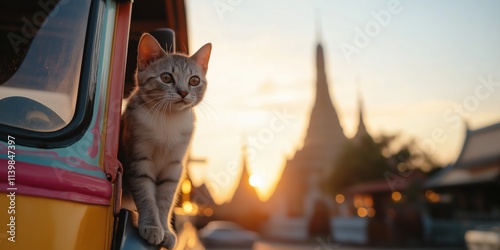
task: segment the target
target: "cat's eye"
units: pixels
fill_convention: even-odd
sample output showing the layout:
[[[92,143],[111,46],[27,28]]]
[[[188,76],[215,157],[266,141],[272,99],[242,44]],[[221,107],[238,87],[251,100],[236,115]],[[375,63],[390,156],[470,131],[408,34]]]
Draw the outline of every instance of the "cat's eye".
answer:
[[[189,85],[194,86],[195,86],[199,85],[200,81],[200,78],[198,76],[194,76],[190,78],[189,81]]]
[[[165,83],[172,83],[174,82],[174,78],[173,78],[172,74],[168,73],[164,73],[160,75],[161,80]]]

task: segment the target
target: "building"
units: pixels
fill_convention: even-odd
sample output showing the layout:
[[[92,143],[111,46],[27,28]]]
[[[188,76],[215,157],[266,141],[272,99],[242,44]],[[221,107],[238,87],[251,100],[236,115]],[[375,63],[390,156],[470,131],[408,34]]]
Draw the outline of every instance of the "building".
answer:
[[[314,104],[311,111],[309,124],[302,148],[296,151],[295,155],[287,161],[282,175],[273,194],[267,203],[269,210],[268,233],[271,237],[293,239],[307,239],[311,234],[311,226],[313,221],[328,221],[329,214],[324,214],[326,218],[318,219],[315,213],[325,207],[330,211],[334,205],[331,197],[325,194],[320,187],[322,180],[331,173],[333,166],[343,147],[350,139],[346,138],[338,117],[337,112],[330,96],[329,91],[323,47],[319,42],[316,48],[316,95]],[[359,102],[359,120],[358,131],[353,140],[360,140],[365,137],[370,137],[364,124],[362,102],[360,97]]]
[[[472,130],[467,127],[465,139],[460,153],[456,161],[438,172],[426,183],[425,197],[428,203],[428,214],[426,219],[427,237],[427,242],[442,244],[451,244],[464,243],[464,234],[466,230],[473,229],[479,225],[495,223],[500,226],[500,200],[497,196],[500,192],[500,122],[480,129]]]
[[[343,144],[347,141],[339,121],[338,116],[329,94],[329,90],[325,68],[323,49],[322,45],[318,44],[316,50],[316,66],[317,70],[316,91],[316,97],[314,105],[311,112],[309,124],[304,142],[303,147],[296,152],[292,159],[288,160],[281,178],[274,193],[269,200],[270,203],[278,203],[280,207],[284,205],[287,208],[286,215],[292,217],[300,217],[310,212],[304,205],[307,196],[315,192],[316,185],[321,177],[329,173],[333,163],[340,152]]]
[[[242,174],[237,188],[229,202],[219,206],[215,206],[213,219],[234,221],[247,228],[257,230],[264,229],[264,233],[269,237],[298,240],[304,240],[309,238],[314,230],[310,227],[320,220],[328,223],[323,227],[329,231],[329,221],[333,211],[334,203],[331,196],[322,191],[320,184],[331,172],[334,164],[341,152],[344,145],[351,140],[356,143],[360,143],[367,138],[372,141],[364,122],[363,102],[359,94],[359,121],[357,133],[352,139],[348,139],[345,135],[335,107],[331,99],[326,71],[326,66],[322,43],[317,43],[315,56],[316,68],[315,98],[311,113],[308,127],[302,148],[298,149],[293,157],[287,160],[284,170],[274,192],[266,203],[260,201],[255,190],[249,183],[249,176],[247,168],[246,152],[243,148],[242,169]],[[261,229],[261,221],[267,217],[267,224]]]
[[[343,194],[339,194],[335,197],[338,204],[339,203],[337,215],[332,220],[333,233],[332,236],[333,241],[345,244],[362,244],[385,245],[395,244],[404,245],[412,245],[413,243],[422,241],[422,230],[419,201],[421,194],[421,183],[424,183],[426,179],[425,173],[418,169],[412,170],[411,174],[393,185],[389,184],[385,179],[355,184],[348,187],[344,190]]]

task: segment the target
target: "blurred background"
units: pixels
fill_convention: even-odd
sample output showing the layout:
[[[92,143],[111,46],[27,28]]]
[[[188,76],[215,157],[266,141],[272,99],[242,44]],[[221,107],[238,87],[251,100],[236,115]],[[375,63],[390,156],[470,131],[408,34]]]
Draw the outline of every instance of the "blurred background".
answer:
[[[213,46],[208,73],[209,85],[205,99],[197,108],[197,125],[188,161],[188,177],[182,185],[182,197],[177,213],[190,223],[180,239],[200,239],[209,249],[235,244],[257,249],[327,249],[356,247],[445,248],[461,249],[476,243],[487,244],[487,235],[499,240],[500,210],[500,90],[500,18],[498,1],[412,1],[408,0],[360,1],[305,1],[185,0],[189,44],[176,44],[193,52],[209,41]]]
[[[121,101],[122,71],[126,63],[124,99],[134,87],[138,40],[144,32],[151,32],[169,52],[193,53],[210,41],[213,47],[208,70],[208,88],[204,100],[196,108],[196,130],[186,160],[186,178],[182,181],[174,219],[178,236],[178,249],[328,250],[335,249],[500,249],[500,1],[366,0],[192,0],[86,1],[52,1],[8,2],[0,8],[0,66],[1,98],[0,131],[6,140],[0,147],[10,150],[18,143],[19,204],[18,219],[19,237],[17,248],[30,248],[33,242],[64,248],[109,245],[111,241],[110,223],[112,207],[110,181],[115,181],[115,191],[120,191],[120,175],[113,153],[117,151],[118,119]],[[132,214],[122,209],[114,229],[116,245],[138,230],[122,230]],[[9,151],[0,161],[9,165],[0,175],[5,176],[0,186],[15,186],[14,153]],[[14,238],[14,215],[1,218],[9,221],[10,231],[0,234],[0,239]],[[13,206],[12,193],[0,200],[0,204]],[[35,240],[20,242],[24,234]]]

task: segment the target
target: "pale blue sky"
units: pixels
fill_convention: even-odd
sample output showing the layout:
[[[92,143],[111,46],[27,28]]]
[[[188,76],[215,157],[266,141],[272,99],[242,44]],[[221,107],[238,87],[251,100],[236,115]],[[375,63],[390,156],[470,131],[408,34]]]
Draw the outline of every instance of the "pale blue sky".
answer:
[[[466,103],[468,118],[473,129],[500,121],[500,1],[404,1],[334,1],[196,0],[187,0],[190,46],[192,53],[206,42],[213,42],[213,50],[208,73],[209,86],[206,101],[199,109],[197,130],[193,145],[193,154],[207,158],[208,164],[192,168],[198,183],[205,175],[213,187],[218,185],[221,198],[227,196],[240,174],[228,170],[233,162],[240,162],[241,146],[246,136],[257,136],[267,129],[277,110],[284,110],[294,117],[282,130],[275,132],[251,160],[251,172],[262,176],[267,183],[273,183],[282,170],[286,157],[292,156],[304,137],[314,93],[315,7],[321,11],[322,42],[325,49],[331,96],[338,111],[345,134],[349,137],[354,136],[358,121],[357,111],[356,78],[360,86],[365,105],[365,121],[368,129],[375,137],[381,133],[402,133],[405,138],[415,138],[419,141],[433,142],[431,153],[444,164],[454,160],[462,144],[464,128],[461,124],[457,126],[457,112],[452,108]],[[351,56],[350,63],[340,48],[347,44],[355,46],[356,29],[364,30],[367,25],[379,25],[367,45]],[[378,23],[372,13],[388,13],[391,4],[398,6],[385,26]],[[479,77],[494,79],[490,91],[480,85]],[[431,137],[436,130],[443,131],[444,137],[437,141]],[[231,177],[231,181],[224,181],[225,172]]]

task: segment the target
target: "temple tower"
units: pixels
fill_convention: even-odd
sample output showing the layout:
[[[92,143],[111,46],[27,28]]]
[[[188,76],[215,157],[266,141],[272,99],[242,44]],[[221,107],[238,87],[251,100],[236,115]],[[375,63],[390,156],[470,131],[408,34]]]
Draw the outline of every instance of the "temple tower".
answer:
[[[329,90],[324,53],[322,45],[318,42],[316,49],[316,65],[315,100],[311,111],[309,124],[304,141],[303,147],[296,152],[292,159],[287,161],[283,174],[270,201],[280,203],[279,207],[287,207],[287,216],[304,216],[305,212],[304,203],[311,191],[311,182],[314,181],[318,186],[322,179],[329,175],[335,161],[342,149],[343,144],[347,141],[331,98]]]

